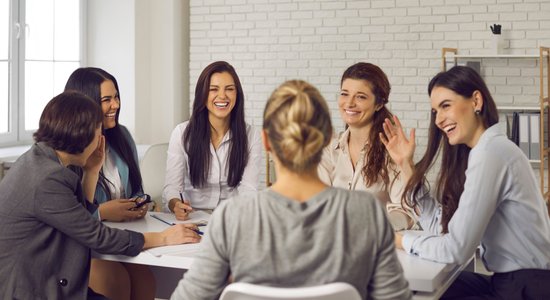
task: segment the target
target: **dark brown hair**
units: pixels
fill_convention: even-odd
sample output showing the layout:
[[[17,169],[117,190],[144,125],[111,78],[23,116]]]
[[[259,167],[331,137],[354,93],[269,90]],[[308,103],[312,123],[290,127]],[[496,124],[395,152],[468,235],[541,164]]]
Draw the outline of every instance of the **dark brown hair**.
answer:
[[[226,72],[230,74],[234,81],[237,92],[237,96],[235,104],[230,114],[230,121],[231,143],[228,155],[228,186],[235,187],[240,184],[249,156],[248,140],[244,115],[244,93],[238,76],[234,68],[228,63],[224,61],[216,61],[207,66],[202,72],[198,78],[195,90],[195,95],[191,117],[183,135],[183,144],[189,158],[189,172],[191,184],[196,188],[204,186],[207,182],[208,174],[210,170],[211,152],[210,153],[211,135],[211,127],[208,116],[208,110],[206,106],[210,88],[210,82],[212,74]]]
[[[128,175],[132,193],[138,193],[143,191],[141,174],[139,168],[139,163],[133,152],[134,147],[131,143],[127,136],[126,129],[121,126],[118,121],[119,119],[120,107],[115,115],[116,125],[112,128],[108,129],[104,129],[105,140],[109,147],[116,152],[127,165],[129,169]],[[108,80],[112,81],[120,98],[120,92],[117,81],[114,76],[102,69],[90,67],[76,69],[70,76],[65,86],[65,90],[75,90],[85,94],[93,99],[101,106],[101,84]],[[105,193],[108,199],[111,199],[110,189],[108,187],[109,181],[104,175],[101,170],[98,183]]]
[[[397,178],[398,173],[386,150],[384,145],[379,138],[379,133],[383,131],[383,123],[386,118],[392,120],[392,115],[385,105],[388,101],[391,88],[389,81],[385,73],[377,66],[370,63],[360,62],[349,67],[342,75],[341,84],[347,79],[363,80],[366,81],[375,96],[375,105],[382,105],[379,110],[374,112],[372,123],[372,127],[368,138],[369,144],[366,154],[365,164],[362,168],[362,174],[364,178],[366,186],[370,186],[381,179],[387,190],[390,184],[389,169],[395,173]]]
[[[440,150],[442,155],[441,166],[436,183],[435,197],[442,207],[441,223],[442,227],[442,233],[448,233],[448,224],[458,206],[460,197],[464,189],[465,176],[470,148],[464,144],[450,145],[448,139],[435,124],[435,114],[431,113],[428,143],[426,151],[422,159],[416,164],[414,173],[405,188],[403,195],[403,201],[412,208],[417,206],[416,198],[423,186],[429,188],[426,175],[433,165]],[[484,81],[476,71],[468,67],[456,66],[447,71],[438,73],[430,82],[428,88],[429,96],[435,87],[444,87],[465,98],[471,98],[475,91],[479,91],[483,98],[483,105],[479,115],[486,129],[498,122],[498,112],[494,101]]]
[[[53,98],[45,107],[41,115],[39,122],[39,127],[33,136],[36,142],[43,142],[50,147],[56,150],[66,152],[70,154],[80,154],[93,141],[96,131],[100,126],[102,122],[103,116],[101,109],[98,104],[90,98],[82,94],[75,91],[66,91]]]

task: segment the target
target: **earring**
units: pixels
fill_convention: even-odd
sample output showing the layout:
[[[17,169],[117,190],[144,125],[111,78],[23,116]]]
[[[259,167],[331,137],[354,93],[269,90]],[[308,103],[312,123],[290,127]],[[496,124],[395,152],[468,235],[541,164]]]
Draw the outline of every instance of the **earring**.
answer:
[[[476,109],[475,112],[476,115],[480,115],[481,111],[482,110]]]

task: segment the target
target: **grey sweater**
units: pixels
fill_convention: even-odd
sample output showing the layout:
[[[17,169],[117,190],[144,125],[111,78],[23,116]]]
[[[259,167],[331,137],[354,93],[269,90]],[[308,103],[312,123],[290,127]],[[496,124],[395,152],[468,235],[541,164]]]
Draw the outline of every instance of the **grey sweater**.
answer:
[[[214,299],[220,295],[230,274],[235,282],[245,282],[263,285],[286,287],[311,286],[334,282],[346,282],[352,284],[359,292],[363,299],[408,299],[412,296],[395,252],[393,231],[384,211],[373,196],[367,192],[349,191],[337,188],[328,188],[302,204],[268,189],[256,194],[241,195],[226,202],[216,209],[211,219],[203,248],[190,269],[179,283],[171,299]]]

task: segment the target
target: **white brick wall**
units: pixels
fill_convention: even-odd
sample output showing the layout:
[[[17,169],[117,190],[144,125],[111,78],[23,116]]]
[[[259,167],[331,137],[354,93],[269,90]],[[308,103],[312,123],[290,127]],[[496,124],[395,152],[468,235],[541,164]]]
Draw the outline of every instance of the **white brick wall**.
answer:
[[[429,101],[426,91],[428,82],[441,68],[441,47],[459,47],[459,53],[488,53],[491,44],[489,24],[502,24],[508,53],[538,53],[538,46],[550,46],[550,5],[548,0],[355,0],[340,1],[312,0],[190,0],[190,99],[192,99],[197,77],[205,66],[216,60],[226,60],[236,68],[242,82],[246,97],[246,120],[256,126],[260,127],[265,101],[274,88],[285,80],[297,78],[307,80],[318,88],[329,103],[336,128],[340,130],[343,126],[337,110],[336,101],[341,73],[350,65],[359,61],[366,61],[379,65],[389,77],[392,87],[389,107],[407,127],[417,127],[417,158],[423,153],[427,140]],[[535,104],[538,96],[538,66],[535,61],[527,59],[516,60],[484,59],[482,71],[497,102],[507,105]]]

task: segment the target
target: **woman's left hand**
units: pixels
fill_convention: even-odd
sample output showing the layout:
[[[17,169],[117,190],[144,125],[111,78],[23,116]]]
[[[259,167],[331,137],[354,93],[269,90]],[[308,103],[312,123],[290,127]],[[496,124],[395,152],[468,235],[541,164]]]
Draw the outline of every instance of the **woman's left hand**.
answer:
[[[99,173],[100,170],[103,164],[105,157],[105,137],[101,134],[99,141],[98,146],[95,150],[89,157],[86,163],[83,168],[85,172],[95,173]]]

